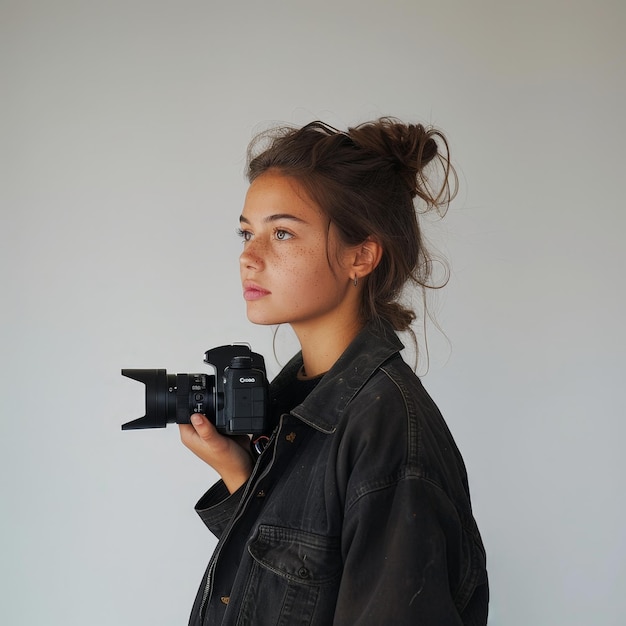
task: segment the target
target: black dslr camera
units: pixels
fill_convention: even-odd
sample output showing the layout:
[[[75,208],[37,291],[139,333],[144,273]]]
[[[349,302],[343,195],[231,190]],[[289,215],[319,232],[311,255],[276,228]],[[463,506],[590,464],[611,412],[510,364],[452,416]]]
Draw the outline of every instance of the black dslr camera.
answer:
[[[263,357],[251,351],[248,345],[235,344],[215,348],[205,352],[205,362],[215,367],[216,375],[194,373],[167,374],[165,369],[122,369],[121,374],[145,384],[146,415],[122,425],[122,430],[166,427],[167,423],[189,424],[191,413],[202,413],[214,424],[219,432],[230,435],[243,434],[262,434],[268,430],[268,388]]]

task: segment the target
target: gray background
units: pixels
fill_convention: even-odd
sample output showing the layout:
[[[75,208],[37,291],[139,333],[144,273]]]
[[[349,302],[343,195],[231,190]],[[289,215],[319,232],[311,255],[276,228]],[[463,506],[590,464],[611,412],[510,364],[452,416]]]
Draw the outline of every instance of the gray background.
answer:
[[[13,625],[183,625],[214,542],[191,508],[215,476],[179,444],[177,429],[122,433],[119,424],[142,414],[142,388],[120,376],[120,367],[163,367],[173,372],[203,371],[203,350],[227,342],[246,341],[266,356],[271,374],[280,368],[272,353],[272,330],[247,323],[239,286],[235,229],[246,187],[243,173],[245,147],[254,133],[277,121],[300,124],[318,118],[342,127],[386,114],[434,124],[447,132],[462,188],[445,221],[433,225],[432,238],[452,264],[451,282],[432,304],[445,334],[430,329],[430,365],[424,381],[440,406],[465,455],[476,514],[487,546],[492,587],[491,626],[618,625],[625,613],[624,440],[624,212],[625,8],[623,1],[371,1],[265,2],[4,0],[0,4],[0,176],[2,277],[0,623]],[[283,363],[295,347],[287,329],[279,330],[276,352]]]

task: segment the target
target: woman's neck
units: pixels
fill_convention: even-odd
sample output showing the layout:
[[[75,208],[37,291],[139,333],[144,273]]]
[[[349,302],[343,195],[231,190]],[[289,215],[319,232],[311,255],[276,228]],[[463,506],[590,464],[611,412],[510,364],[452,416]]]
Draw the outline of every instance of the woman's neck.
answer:
[[[362,328],[363,324],[353,319],[345,323],[332,325],[322,324],[311,327],[311,325],[293,325],[293,329],[299,340],[302,352],[304,370],[309,378],[323,374],[331,368]]]

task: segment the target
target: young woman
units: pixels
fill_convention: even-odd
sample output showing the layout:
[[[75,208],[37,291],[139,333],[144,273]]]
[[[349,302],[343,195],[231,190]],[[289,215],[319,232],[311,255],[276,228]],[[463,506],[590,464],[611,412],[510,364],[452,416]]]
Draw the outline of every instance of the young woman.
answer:
[[[248,166],[249,188],[239,223],[243,244],[240,271],[249,320],[258,324],[291,324],[302,348],[273,381],[270,390],[274,429],[261,455],[251,453],[249,439],[221,436],[203,415],[192,415],[192,425],[180,425],[182,442],[222,476],[195,507],[203,521],[219,540],[192,609],[190,625],[369,625],[484,625],[487,618],[488,590],[484,548],[472,512],[464,463],[444,420],[412,369],[403,361],[397,331],[408,331],[416,315],[399,301],[409,284],[423,290],[429,286],[431,259],[422,239],[417,212],[447,206],[454,178],[444,136],[438,131],[385,118],[341,132],[318,121],[299,129],[283,128],[251,144]]]

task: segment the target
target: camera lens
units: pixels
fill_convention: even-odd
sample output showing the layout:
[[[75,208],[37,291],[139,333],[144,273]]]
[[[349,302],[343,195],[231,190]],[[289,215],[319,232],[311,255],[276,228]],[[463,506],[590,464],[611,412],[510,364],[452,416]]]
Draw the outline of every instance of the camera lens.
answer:
[[[163,428],[168,423],[189,423],[191,413],[204,413],[210,421],[215,421],[215,388],[214,384],[215,376],[203,374],[169,374],[163,369],[148,370],[130,369],[124,369],[121,374],[145,384],[146,412],[145,416],[123,425],[122,430],[149,428]]]
[[[176,408],[176,423],[189,423],[190,416],[194,413],[201,413],[206,415],[210,420],[214,419],[215,412],[213,388],[213,381],[214,377],[205,374],[198,373],[194,374],[177,374],[177,381]]]

